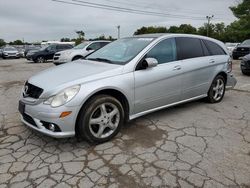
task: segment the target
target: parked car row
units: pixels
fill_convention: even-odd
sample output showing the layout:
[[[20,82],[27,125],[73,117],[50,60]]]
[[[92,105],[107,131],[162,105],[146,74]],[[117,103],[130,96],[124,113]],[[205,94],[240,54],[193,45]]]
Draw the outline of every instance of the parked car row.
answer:
[[[97,50],[101,48],[107,44],[111,42],[109,41],[86,41],[74,47],[72,45],[68,44],[52,44],[36,50],[30,50],[26,55],[26,59],[38,63],[43,63],[47,61],[48,60],[53,60],[54,64],[57,65],[62,64],[68,62],[74,61],[78,59],[82,58]]]

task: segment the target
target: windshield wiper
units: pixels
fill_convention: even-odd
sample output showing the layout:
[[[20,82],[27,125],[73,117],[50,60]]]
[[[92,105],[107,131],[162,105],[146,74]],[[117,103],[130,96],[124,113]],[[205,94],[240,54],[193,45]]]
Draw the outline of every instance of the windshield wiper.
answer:
[[[112,64],[113,62],[111,60],[103,58],[87,58],[87,60],[101,61],[105,62],[110,63]]]

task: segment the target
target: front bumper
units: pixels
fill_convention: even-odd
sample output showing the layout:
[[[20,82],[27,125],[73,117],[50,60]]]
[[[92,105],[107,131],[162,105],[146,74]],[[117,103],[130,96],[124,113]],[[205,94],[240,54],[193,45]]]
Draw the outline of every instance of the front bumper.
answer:
[[[68,62],[71,61],[66,58],[59,58],[61,57],[57,58],[59,57],[55,58],[54,56],[53,63],[58,64],[63,64]]]
[[[31,128],[48,136],[50,136],[56,138],[60,138],[71,137],[75,135],[75,124],[77,117],[78,111],[78,107],[72,107],[60,106],[62,107],[53,108],[49,105],[45,105],[42,101],[40,104],[30,104],[25,101],[25,100],[22,99],[19,101],[25,105],[24,109],[21,113],[21,121],[26,125]],[[48,130],[47,124],[53,124],[59,127],[58,131],[53,131],[49,129]],[[60,118],[61,113],[65,111],[71,111],[72,113],[64,118]],[[19,106],[20,108],[20,103]]]
[[[21,56],[18,54],[3,54],[3,57],[6,58],[19,58]]]
[[[234,77],[232,73],[227,73],[227,80],[226,89],[233,89],[235,86],[237,82],[236,78]]]
[[[247,55],[250,53],[250,51],[233,51],[232,56],[237,58],[246,56]]]

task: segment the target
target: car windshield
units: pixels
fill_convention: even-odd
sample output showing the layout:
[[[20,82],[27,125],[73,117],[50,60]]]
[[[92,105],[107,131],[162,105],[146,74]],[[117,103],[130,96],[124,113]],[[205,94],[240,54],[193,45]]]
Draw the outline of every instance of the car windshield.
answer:
[[[12,47],[6,47],[5,46],[4,51],[17,51],[16,48]]]
[[[250,45],[250,38],[249,40],[246,40],[241,44],[246,45]]]
[[[149,44],[155,39],[153,38],[140,38],[134,37],[136,38],[128,38],[120,39],[109,44],[98,50],[87,57],[86,59],[91,60],[100,61],[114,64],[123,65],[127,63],[132,59],[140,52]]]
[[[88,45],[90,43],[88,42],[84,42],[74,47],[73,49],[82,49]]]

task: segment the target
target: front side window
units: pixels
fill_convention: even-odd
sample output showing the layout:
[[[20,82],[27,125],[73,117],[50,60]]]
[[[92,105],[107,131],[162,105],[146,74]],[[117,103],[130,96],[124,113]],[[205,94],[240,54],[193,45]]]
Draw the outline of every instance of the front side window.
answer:
[[[147,53],[146,58],[154,58],[159,62],[157,63],[161,64],[169,62],[176,61],[177,58],[176,53],[176,47],[175,40],[173,39],[167,39],[160,42],[155,46]]]
[[[178,59],[181,60],[187,59],[200,57],[204,56],[203,54],[203,50],[202,48],[200,39],[195,38],[183,37],[178,37],[177,39],[176,37],[176,41],[178,52]]]
[[[117,40],[111,43],[110,43],[97,51],[88,56],[86,59],[91,60],[99,61],[109,63],[121,65],[123,65],[127,63],[131,60],[155,39],[153,38],[145,38],[133,37],[131,38],[126,38]]]
[[[100,43],[98,42],[96,42],[91,44],[87,47],[89,48],[87,49],[96,50],[100,48]]]
[[[90,42],[84,42],[74,47],[74,49],[82,49],[86,47],[89,43]]]

